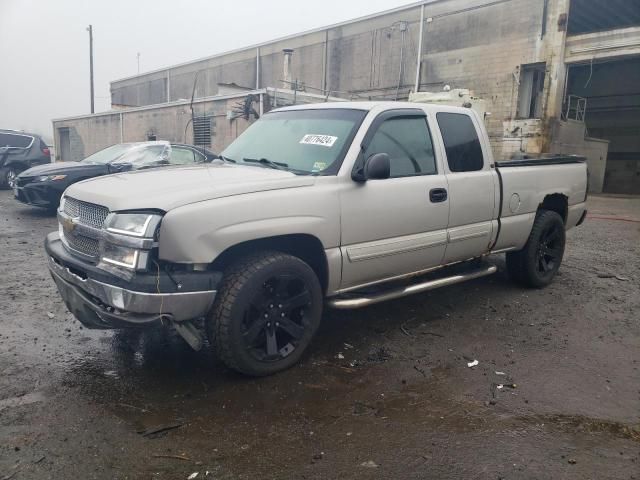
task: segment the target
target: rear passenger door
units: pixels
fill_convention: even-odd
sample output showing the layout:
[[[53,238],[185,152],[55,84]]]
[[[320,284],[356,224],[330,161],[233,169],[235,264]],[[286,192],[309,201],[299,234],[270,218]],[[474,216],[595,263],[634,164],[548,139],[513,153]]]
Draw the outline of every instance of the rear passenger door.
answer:
[[[494,220],[497,207],[495,197],[497,177],[488,161],[491,157],[488,145],[483,145],[478,134],[480,130],[476,117],[471,114],[455,112],[437,112],[436,119],[446,153],[445,167],[449,190],[449,219],[447,233],[447,244],[444,263],[449,263],[466,260],[480,255],[489,251],[491,241],[497,224]]]

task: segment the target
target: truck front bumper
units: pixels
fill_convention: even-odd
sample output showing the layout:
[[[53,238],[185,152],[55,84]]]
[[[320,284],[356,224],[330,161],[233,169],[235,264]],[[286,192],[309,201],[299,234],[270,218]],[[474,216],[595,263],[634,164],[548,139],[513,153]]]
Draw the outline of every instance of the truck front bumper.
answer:
[[[60,293],[69,310],[86,328],[103,329],[154,326],[165,320],[179,322],[202,317],[206,315],[212,306],[221,274],[217,272],[186,272],[170,276],[165,272],[142,274],[137,274],[133,281],[128,282],[102,271],[70,255],[64,248],[58,234],[54,232],[47,236],[45,246],[48,256],[48,267]]]

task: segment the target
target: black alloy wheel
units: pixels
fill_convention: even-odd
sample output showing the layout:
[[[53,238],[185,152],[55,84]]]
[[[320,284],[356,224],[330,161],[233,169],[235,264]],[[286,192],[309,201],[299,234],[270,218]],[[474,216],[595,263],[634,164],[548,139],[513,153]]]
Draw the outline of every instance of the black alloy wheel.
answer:
[[[290,367],[298,361],[310,343],[319,325],[322,313],[323,295],[319,280],[312,268],[298,257],[278,252],[260,252],[240,260],[226,270],[206,325],[208,337],[222,361],[229,367],[244,374],[255,376],[269,375]]]
[[[537,253],[538,260],[537,265],[538,272],[542,275],[546,275],[551,272],[555,272],[561,261],[563,255],[564,245],[564,226],[554,222],[549,224],[541,234],[538,246]]]
[[[564,222],[561,216],[556,212],[548,210],[540,210],[536,216],[528,240],[522,250],[507,253],[506,257],[507,269],[511,278],[523,285],[536,288],[541,288],[551,283],[561,264],[564,253],[566,239]]]
[[[264,362],[275,362],[290,355],[297,347],[305,332],[310,326],[308,321],[312,300],[311,294],[303,279],[295,275],[289,274],[280,274],[269,278],[255,294],[253,298],[245,307],[243,326],[243,338],[245,347],[255,359]]]

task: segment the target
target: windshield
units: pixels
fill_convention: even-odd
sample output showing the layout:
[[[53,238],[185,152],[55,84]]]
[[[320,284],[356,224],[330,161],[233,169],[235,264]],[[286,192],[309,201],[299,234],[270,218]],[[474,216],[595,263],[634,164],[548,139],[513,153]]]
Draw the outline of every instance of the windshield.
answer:
[[[365,111],[348,109],[312,109],[268,113],[251,126],[220,154],[223,158],[236,163],[289,170],[299,174],[335,174],[355,133],[366,113]]]
[[[129,164],[136,168],[153,165],[159,165],[163,163],[169,164],[170,147],[168,145],[158,144],[151,145],[139,146],[137,148],[131,149],[119,157],[112,163],[117,164]],[[162,156],[166,149],[166,156]]]
[[[138,144],[116,144],[118,145],[113,145],[95,153],[84,159],[83,162],[91,163],[104,164],[109,163],[116,159],[122,155],[129,150],[133,149],[139,146]]]

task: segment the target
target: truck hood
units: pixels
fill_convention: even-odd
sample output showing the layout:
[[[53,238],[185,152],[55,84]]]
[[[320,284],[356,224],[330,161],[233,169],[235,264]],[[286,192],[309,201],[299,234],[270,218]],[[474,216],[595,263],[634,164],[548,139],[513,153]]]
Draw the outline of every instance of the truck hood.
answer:
[[[106,206],[112,211],[140,209],[157,209],[167,211],[188,204],[224,197],[270,190],[308,186],[315,184],[314,176],[299,176],[287,171],[259,167],[224,164],[220,163],[183,167],[169,167],[109,175],[80,182],[72,185],[65,191],[65,195],[84,201]]]

